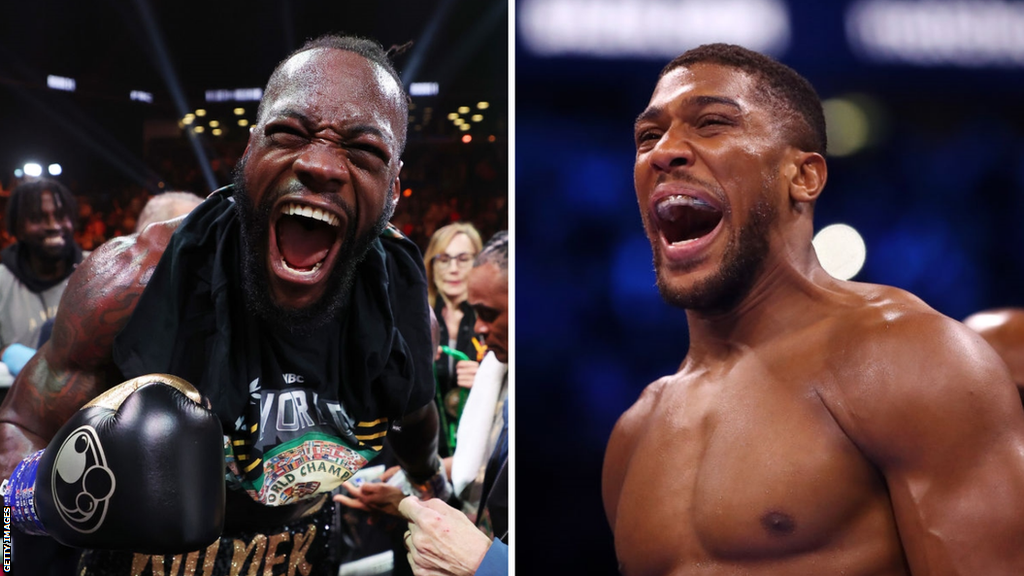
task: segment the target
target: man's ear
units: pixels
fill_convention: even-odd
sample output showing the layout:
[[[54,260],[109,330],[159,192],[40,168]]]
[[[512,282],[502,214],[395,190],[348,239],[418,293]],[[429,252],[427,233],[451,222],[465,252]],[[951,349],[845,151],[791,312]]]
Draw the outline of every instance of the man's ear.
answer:
[[[806,203],[814,202],[823,190],[827,179],[827,165],[823,156],[817,153],[798,151],[795,156],[791,165],[787,167],[786,174],[789,179],[790,198],[795,202]]]
[[[396,205],[400,197],[401,189],[400,176],[401,170],[404,165],[404,163],[400,160],[393,183],[392,189],[393,201]]]
[[[242,154],[239,158],[246,158],[253,141],[255,125],[250,126],[248,131],[249,133],[246,146]]]

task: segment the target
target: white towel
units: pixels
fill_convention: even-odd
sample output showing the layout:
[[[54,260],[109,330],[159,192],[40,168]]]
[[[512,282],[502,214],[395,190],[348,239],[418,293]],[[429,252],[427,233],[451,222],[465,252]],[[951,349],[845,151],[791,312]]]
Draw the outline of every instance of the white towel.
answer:
[[[456,494],[460,494],[464,488],[476,479],[481,468],[486,462],[494,448],[488,442],[490,437],[495,415],[495,409],[508,366],[497,359],[492,352],[488,352],[480,364],[460,419],[457,434],[457,445],[452,464],[452,482]]]

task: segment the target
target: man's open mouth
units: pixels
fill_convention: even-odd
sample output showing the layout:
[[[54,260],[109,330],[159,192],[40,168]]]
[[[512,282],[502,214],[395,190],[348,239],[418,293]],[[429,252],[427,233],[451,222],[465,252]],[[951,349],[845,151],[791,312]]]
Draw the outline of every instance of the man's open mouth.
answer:
[[[669,195],[657,201],[653,211],[657,226],[666,240],[670,244],[683,243],[703,237],[711,233],[719,225],[723,215],[720,209],[701,199],[686,195]]]
[[[278,253],[285,268],[290,271],[302,274],[313,274],[321,268],[334,246],[339,243],[342,232],[339,217],[323,209],[291,202],[283,205],[275,225],[275,233]]]

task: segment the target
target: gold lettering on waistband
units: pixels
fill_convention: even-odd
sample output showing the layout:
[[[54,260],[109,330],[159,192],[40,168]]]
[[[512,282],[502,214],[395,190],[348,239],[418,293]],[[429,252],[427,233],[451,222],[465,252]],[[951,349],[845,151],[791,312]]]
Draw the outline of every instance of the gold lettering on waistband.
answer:
[[[294,535],[294,539],[291,553],[289,557],[289,562],[287,576],[295,576],[296,570],[303,576],[308,576],[313,568],[306,560],[305,556],[316,535],[316,526],[310,523],[305,534],[297,532]]]
[[[170,573],[170,576],[178,576],[182,558],[182,554],[177,554],[172,557],[172,565]]]
[[[181,576],[195,576],[195,571],[198,563],[199,551],[194,551],[189,553],[188,553],[185,559],[184,571]],[[172,574],[178,574],[175,570]]]
[[[273,565],[282,564],[286,561],[287,555],[277,555],[277,547],[281,542],[285,542],[289,540],[289,532],[283,532],[269,537],[268,541],[264,572],[264,576],[272,576]]]
[[[221,540],[218,538],[206,549],[204,557],[203,570],[203,576],[212,576],[217,554],[218,553]]]
[[[132,576],[141,576],[148,564],[152,563],[152,576],[164,576],[164,561],[163,556],[154,556],[135,553],[132,560],[131,573]]]
[[[262,562],[267,540],[266,534],[257,534],[249,544],[245,545],[241,540],[235,539],[233,541],[234,548],[230,573],[230,576],[239,576],[247,558],[252,554],[252,560],[246,576],[257,576],[257,571],[261,562]]]

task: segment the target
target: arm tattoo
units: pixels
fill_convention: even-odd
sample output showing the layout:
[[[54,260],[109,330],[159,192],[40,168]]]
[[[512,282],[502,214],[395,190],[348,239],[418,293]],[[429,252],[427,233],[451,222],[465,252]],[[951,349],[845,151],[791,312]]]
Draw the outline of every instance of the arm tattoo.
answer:
[[[0,410],[0,470],[25,455],[8,454],[47,442],[71,415],[92,398],[117,382],[119,373],[113,362],[112,351],[114,338],[128,320],[158,261],[170,235],[169,231],[155,239],[131,236],[114,239],[101,247],[72,275],[58,309],[50,341],[41,348],[20,373]]]

